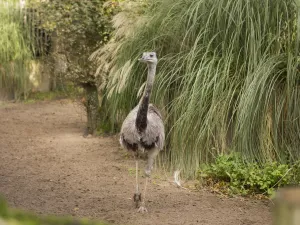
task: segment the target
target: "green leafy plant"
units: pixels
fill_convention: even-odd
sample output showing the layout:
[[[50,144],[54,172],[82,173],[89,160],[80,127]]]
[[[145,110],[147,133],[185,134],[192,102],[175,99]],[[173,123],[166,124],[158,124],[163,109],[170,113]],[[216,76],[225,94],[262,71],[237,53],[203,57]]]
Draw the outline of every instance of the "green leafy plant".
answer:
[[[75,219],[70,217],[66,217],[44,216],[38,216],[32,213],[27,212],[19,210],[9,208],[4,200],[0,198],[0,223],[3,225],[42,225],[40,224],[47,225],[108,225],[107,223],[92,221],[85,219]]]
[[[272,195],[275,189],[295,182],[293,175],[298,173],[295,167],[291,167],[286,164],[280,164],[276,162],[271,162],[260,165],[256,163],[245,163],[242,159],[239,154],[232,154],[226,155],[221,155],[216,158],[215,162],[204,166],[198,172],[198,178],[206,184],[216,188],[217,187],[224,192],[230,194],[240,194],[244,195],[255,194],[264,194],[268,196]]]
[[[42,2],[38,0],[30,0],[30,5],[39,15],[39,27],[49,32],[53,32],[52,38],[55,42],[56,48],[59,48],[59,52],[65,55],[68,67],[68,71],[65,75],[65,79],[70,80],[77,84],[95,82],[93,74],[94,74],[95,70],[93,63],[89,61],[89,57],[94,50],[100,47],[109,40],[110,34],[112,30],[111,23],[111,17],[117,7],[117,0],[95,0],[91,1],[87,0],[68,0],[64,1],[56,0],[49,2]]]

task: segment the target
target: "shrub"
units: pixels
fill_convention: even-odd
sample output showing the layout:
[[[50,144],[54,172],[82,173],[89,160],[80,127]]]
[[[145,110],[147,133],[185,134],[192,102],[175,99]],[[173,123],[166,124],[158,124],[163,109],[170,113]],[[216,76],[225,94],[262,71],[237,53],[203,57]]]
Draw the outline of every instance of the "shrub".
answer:
[[[198,178],[207,185],[211,185],[213,187],[219,187],[220,190],[228,194],[239,194],[243,195],[254,194],[264,194],[269,196],[273,194],[275,189],[283,186],[297,182],[294,175],[298,172],[296,165],[292,167],[286,164],[280,164],[276,162],[269,162],[262,165],[255,163],[245,163],[238,154],[231,154],[227,155],[219,155],[214,163],[203,166],[203,168],[198,171]]]

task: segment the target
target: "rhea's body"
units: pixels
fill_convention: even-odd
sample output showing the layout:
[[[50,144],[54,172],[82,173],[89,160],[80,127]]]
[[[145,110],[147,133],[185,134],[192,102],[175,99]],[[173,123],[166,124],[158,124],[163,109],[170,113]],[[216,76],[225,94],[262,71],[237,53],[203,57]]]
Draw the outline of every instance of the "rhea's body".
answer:
[[[142,129],[136,126],[136,121],[138,109],[139,105],[134,108],[128,115],[123,124],[121,130],[120,143],[125,149],[130,150],[135,152],[140,150],[141,151],[146,151],[150,150],[154,148],[158,148],[160,150],[164,149],[163,148],[165,136],[164,138],[164,127],[161,115],[157,108],[150,103],[147,114],[147,125],[145,129],[140,132],[138,131]]]

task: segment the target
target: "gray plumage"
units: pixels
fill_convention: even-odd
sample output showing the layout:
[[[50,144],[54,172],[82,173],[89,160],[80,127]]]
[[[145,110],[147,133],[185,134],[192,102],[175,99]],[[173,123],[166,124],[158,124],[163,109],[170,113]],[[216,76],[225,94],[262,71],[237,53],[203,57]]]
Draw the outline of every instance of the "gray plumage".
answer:
[[[136,121],[138,109],[139,105],[136,106],[128,115],[124,121],[121,129],[120,142],[123,147],[128,150],[135,151],[140,151],[145,149],[146,151],[152,149],[152,147],[147,148],[147,146],[153,146],[161,150],[163,149],[165,136],[164,135],[164,127],[161,114],[157,108],[154,105],[150,104],[149,105],[147,116],[147,127],[143,132],[139,132],[136,126]],[[132,145],[136,145],[137,149],[135,147],[131,147]]]

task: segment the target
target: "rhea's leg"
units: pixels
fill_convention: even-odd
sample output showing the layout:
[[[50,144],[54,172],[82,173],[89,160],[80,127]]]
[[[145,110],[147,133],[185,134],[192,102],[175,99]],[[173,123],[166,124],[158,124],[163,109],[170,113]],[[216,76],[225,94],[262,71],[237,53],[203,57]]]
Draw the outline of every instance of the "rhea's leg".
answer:
[[[133,199],[135,203],[137,209],[139,206],[140,201],[141,203],[141,193],[139,191],[138,175],[138,159],[139,158],[135,157],[136,165],[136,189]]]
[[[145,173],[147,177],[150,177],[152,169],[153,169],[153,165],[154,161],[160,150],[156,148],[153,148],[155,149],[151,149],[148,153],[148,155],[147,164],[145,169]]]
[[[146,193],[147,189],[148,180],[151,174],[151,172],[153,168],[154,159],[155,159],[159,152],[159,149],[155,148],[148,152],[148,158],[146,168],[145,170],[146,178],[143,196],[143,202],[142,200],[141,205],[138,211],[139,212],[143,213],[148,212],[145,206]]]
[[[139,209],[138,208],[138,212],[145,213],[149,212],[148,211],[145,206],[145,202],[146,194],[148,179],[150,178],[146,177],[145,185],[144,189],[143,198],[143,202],[142,200],[141,205]]]

